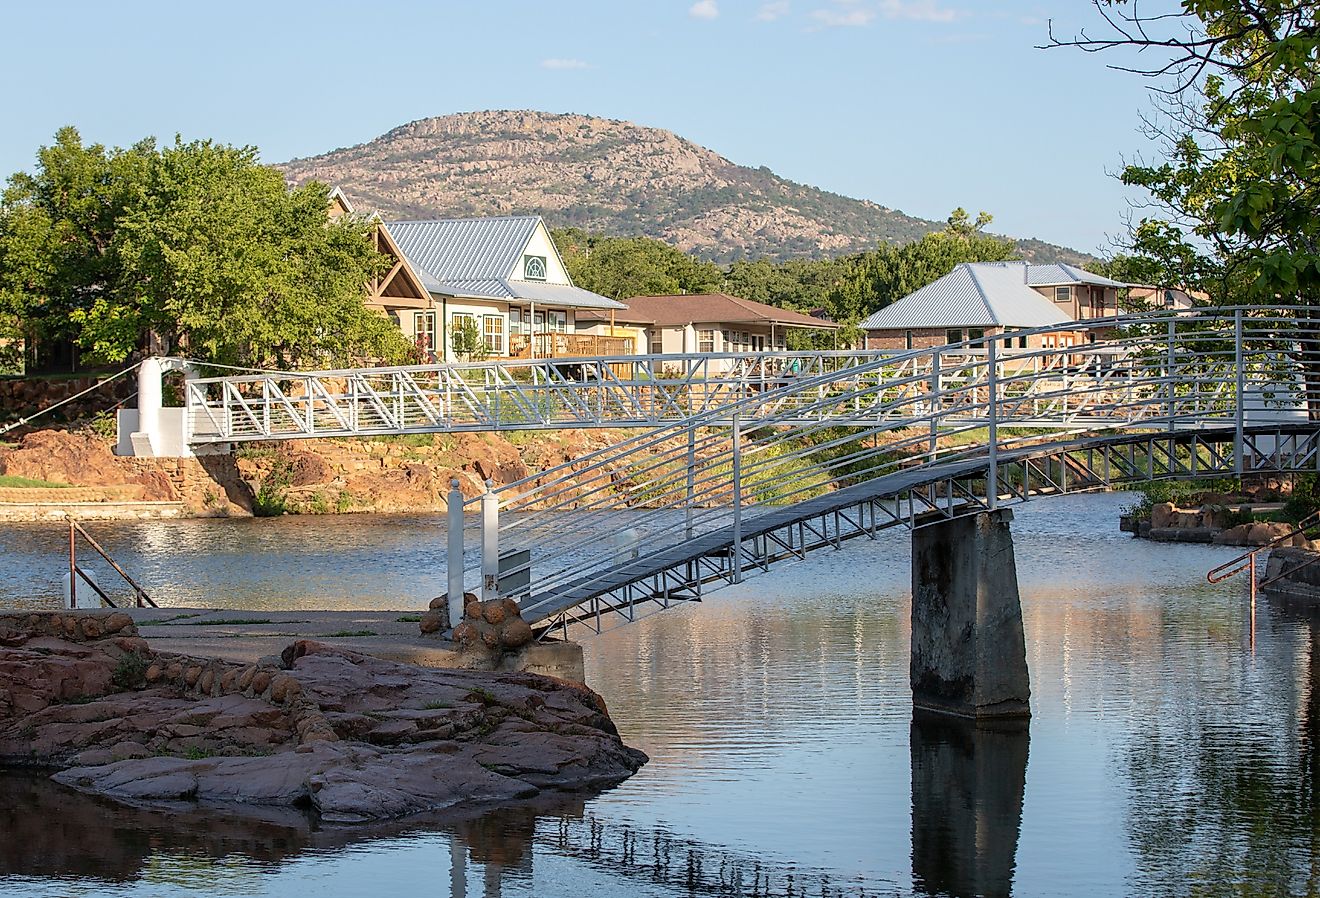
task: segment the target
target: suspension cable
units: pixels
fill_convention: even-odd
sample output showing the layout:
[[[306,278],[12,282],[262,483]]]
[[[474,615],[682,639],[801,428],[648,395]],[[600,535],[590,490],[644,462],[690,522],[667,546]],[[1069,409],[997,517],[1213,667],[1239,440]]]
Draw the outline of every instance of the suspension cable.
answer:
[[[0,435],[6,434],[29,423],[37,418],[49,413],[62,406],[98,389],[139,368],[142,362],[137,362],[102,380],[90,387],[55,403],[29,416],[20,418],[16,421],[0,427]]]

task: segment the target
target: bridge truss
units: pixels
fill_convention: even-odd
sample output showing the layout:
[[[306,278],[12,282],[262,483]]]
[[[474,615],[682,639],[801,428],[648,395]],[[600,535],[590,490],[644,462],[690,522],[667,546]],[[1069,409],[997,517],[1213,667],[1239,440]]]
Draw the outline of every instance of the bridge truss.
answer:
[[[543,634],[584,625],[594,630],[701,597],[704,592],[775,563],[892,526],[915,526],[927,516],[959,514],[1037,496],[1164,478],[1299,472],[1318,469],[1311,409],[1320,409],[1320,324],[1313,309],[1249,308],[1168,311],[1084,321],[904,352],[804,352],[565,359],[197,378],[186,383],[188,441],[194,444],[333,436],[586,427],[633,428],[610,447],[467,501],[487,508],[482,562],[460,575],[462,545],[450,542],[450,602],[468,588],[495,588],[498,552],[518,552],[530,581],[516,597]],[[619,535],[618,544],[602,545],[602,533]]]

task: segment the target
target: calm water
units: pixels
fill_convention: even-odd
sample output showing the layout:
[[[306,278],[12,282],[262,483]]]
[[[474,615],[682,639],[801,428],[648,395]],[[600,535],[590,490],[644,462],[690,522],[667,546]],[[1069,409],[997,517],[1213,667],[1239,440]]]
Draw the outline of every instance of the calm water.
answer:
[[[597,797],[454,820],[419,821],[379,830],[318,830],[296,814],[252,819],[191,808],[173,815],[103,804],[27,777],[0,777],[0,893],[6,896],[363,895],[1003,895],[1289,895],[1320,891],[1320,652],[1320,618],[1265,601],[1258,607],[1254,651],[1243,582],[1208,586],[1203,574],[1233,550],[1140,543],[1115,531],[1122,495],[1046,499],[1018,509],[1014,526],[1033,691],[1030,728],[983,730],[912,723],[907,682],[908,538],[896,532],[763,575],[694,607],[667,613],[586,641],[589,682],[605,696],[624,737],[653,758],[635,778]],[[443,533],[436,518],[403,517],[143,524],[95,528],[156,595],[174,604],[222,603],[231,607],[414,607],[443,588]],[[0,606],[58,595],[59,528],[0,530]]]

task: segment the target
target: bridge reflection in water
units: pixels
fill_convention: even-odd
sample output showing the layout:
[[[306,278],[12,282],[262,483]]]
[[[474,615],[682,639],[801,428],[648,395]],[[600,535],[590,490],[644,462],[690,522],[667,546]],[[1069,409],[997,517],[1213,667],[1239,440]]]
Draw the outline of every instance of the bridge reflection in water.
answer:
[[[158,810],[117,804],[61,787],[38,774],[0,774],[0,887],[8,877],[166,884],[196,888],[200,882],[213,882],[216,892],[248,894],[251,884],[306,856],[398,845],[399,837],[422,838],[449,852],[430,855],[435,881],[447,879],[453,898],[502,895],[506,882],[516,882],[520,893],[532,880],[535,854],[555,856],[598,871],[614,882],[627,881],[646,894],[749,896],[874,896],[907,892],[901,883],[856,879],[739,849],[680,837],[662,827],[639,827],[587,813],[583,798],[561,798],[473,815],[350,828],[320,827],[311,816],[296,811],[193,807]],[[912,874],[917,894],[1000,896],[1011,892],[1025,778],[1028,739],[1025,722],[990,727],[919,717],[912,724]]]

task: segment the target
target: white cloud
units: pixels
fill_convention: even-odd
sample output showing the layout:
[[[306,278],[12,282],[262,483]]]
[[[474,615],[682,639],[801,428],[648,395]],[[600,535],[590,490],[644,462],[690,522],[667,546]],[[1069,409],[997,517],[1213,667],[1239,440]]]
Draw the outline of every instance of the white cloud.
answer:
[[[880,7],[881,11],[886,18],[945,23],[953,21],[958,15],[954,10],[943,8],[939,5],[938,0],[881,0]]]
[[[788,14],[790,5],[789,0],[774,0],[770,2],[763,3],[756,14],[755,19],[759,21],[769,22],[774,21]]]
[[[835,7],[818,9],[811,12],[811,17],[822,27],[859,27],[867,25],[875,18],[876,12],[872,9],[856,5],[849,2],[838,2]]]
[[[892,20],[906,20],[939,23],[953,22],[958,16],[957,11],[942,7],[938,0],[875,0],[871,3],[858,0],[833,0],[833,5],[812,11],[811,17],[819,27],[860,27],[868,25],[879,16]]]
[[[548,58],[541,61],[541,67],[550,70],[577,70],[591,68],[588,63],[580,59],[562,58]]]
[[[697,0],[689,9],[689,16],[699,19],[708,20],[712,20],[718,17],[719,11],[716,0]]]

